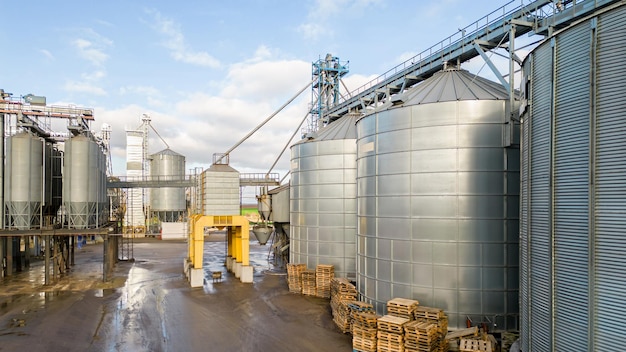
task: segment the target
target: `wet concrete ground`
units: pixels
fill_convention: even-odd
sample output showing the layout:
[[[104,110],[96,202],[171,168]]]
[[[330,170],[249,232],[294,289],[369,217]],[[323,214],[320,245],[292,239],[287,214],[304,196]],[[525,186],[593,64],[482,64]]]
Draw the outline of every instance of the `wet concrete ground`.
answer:
[[[0,351],[269,351],[351,351],[351,337],[340,332],[334,324],[330,313],[329,300],[289,293],[285,275],[268,264],[268,247],[251,240],[251,263],[254,267],[254,283],[243,284],[224,268],[225,243],[223,235],[213,233],[205,244],[205,286],[191,289],[182,272],[183,262],[187,248],[186,243],[148,239],[136,240],[134,247],[135,262],[121,262],[116,265],[113,281],[102,284],[102,245],[89,245],[76,251],[76,264],[71,273],[49,287],[43,286],[43,271],[40,263],[35,263],[30,271],[16,275],[0,283]],[[212,282],[210,271],[223,271],[223,281],[216,283]]]

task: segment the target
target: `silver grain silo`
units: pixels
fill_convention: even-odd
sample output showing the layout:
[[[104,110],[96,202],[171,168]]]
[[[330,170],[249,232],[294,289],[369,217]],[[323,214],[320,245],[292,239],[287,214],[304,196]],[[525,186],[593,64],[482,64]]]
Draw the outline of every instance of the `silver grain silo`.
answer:
[[[625,53],[623,43],[626,36],[626,6],[609,6],[603,11],[555,34],[532,51],[523,63],[525,96],[522,106],[522,155],[520,237],[521,267],[520,303],[521,307],[520,335],[522,351],[598,351],[622,349],[626,327],[626,114],[623,99],[626,89],[626,74],[621,63]]]
[[[214,163],[206,170],[201,174],[200,178],[202,194],[202,215],[240,215],[240,185],[239,172],[225,163],[219,164]]]
[[[153,214],[162,222],[175,222],[184,220],[186,212],[186,197],[184,188],[167,187],[151,188],[150,203]],[[172,182],[185,180],[185,157],[173,151],[168,148],[150,156],[150,175],[153,180],[173,181]]]
[[[291,146],[290,217],[290,263],[305,263],[310,268],[314,268],[319,264],[333,264],[336,277],[346,277],[352,279],[356,278],[356,130],[355,125],[356,117],[349,115],[319,130],[315,135]]]
[[[106,203],[106,176],[106,164],[102,149],[89,137],[79,135],[65,141],[65,147],[63,173],[63,203],[65,208],[67,225],[70,228],[82,229],[98,227],[108,220]]]
[[[452,329],[465,327],[468,319],[475,323],[493,323],[495,329],[516,329],[518,314],[518,213],[519,191],[519,147],[505,147],[511,130],[508,123],[511,111],[508,94],[502,86],[462,70],[452,68],[440,72],[396,98],[385,108],[357,120],[357,187],[358,201],[357,286],[362,297],[375,305],[377,311],[383,314],[387,300],[396,297],[412,298],[425,305],[444,309],[449,318],[449,325]]]
[[[44,144],[42,140],[26,132],[22,132],[7,138],[6,145],[5,191],[6,228],[27,229],[40,226],[40,210],[43,198],[44,162]]]

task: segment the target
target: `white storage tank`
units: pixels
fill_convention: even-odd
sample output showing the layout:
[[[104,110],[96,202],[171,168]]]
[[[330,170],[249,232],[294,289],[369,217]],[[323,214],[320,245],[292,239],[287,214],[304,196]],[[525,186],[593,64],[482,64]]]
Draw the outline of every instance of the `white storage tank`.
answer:
[[[106,159],[100,146],[92,139],[86,136],[80,135],[71,138],[65,142],[65,148],[63,174],[63,203],[65,208],[67,227],[77,229],[96,228],[108,221],[108,207],[106,201]]]
[[[522,107],[522,157],[520,239],[521,263],[521,327],[521,350],[526,352],[549,351],[589,351],[622,350],[626,325],[626,113],[623,100],[626,90],[626,72],[623,67],[626,32],[626,7],[621,2],[553,35],[533,50],[523,63],[525,103]]]
[[[40,226],[40,211],[43,199],[44,161],[44,145],[42,140],[26,132],[22,132],[8,138],[6,142],[6,159],[4,192],[5,194],[6,228],[28,229]]]
[[[201,210],[203,215],[240,215],[240,181],[239,172],[225,163],[219,164],[214,163],[200,175],[200,183],[202,206]]]
[[[162,187],[151,189],[150,201],[153,214],[162,222],[174,222],[183,221],[186,215],[186,203],[185,188],[177,187]],[[150,175],[153,180],[172,181],[183,181],[185,177],[185,156],[175,152],[168,148],[150,156]]]
[[[518,244],[519,146],[504,145],[511,130],[508,123],[512,109],[507,91],[500,85],[456,68],[449,68],[436,74],[400,96],[381,110],[365,116],[357,121],[357,185],[358,193],[357,284],[359,292],[364,299],[374,304],[379,315],[385,313],[386,302],[395,297],[416,298],[420,304],[444,309],[449,318],[449,327],[453,329],[466,327],[467,318],[474,323],[492,323],[491,329],[506,330],[517,328],[518,310]]]
[[[348,115],[322,128],[313,136],[291,146],[290,217],[290,263],[305,263],[310,268],[314,268],[319,264],[334,265],[335,276],[356,279],[356,129],[355,125],[356,117]]]

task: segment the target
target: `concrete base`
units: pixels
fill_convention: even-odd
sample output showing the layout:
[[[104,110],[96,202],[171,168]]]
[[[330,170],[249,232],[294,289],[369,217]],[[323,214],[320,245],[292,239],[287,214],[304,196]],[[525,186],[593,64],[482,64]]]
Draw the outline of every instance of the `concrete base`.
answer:
[[[189,278],[189,274],[190,260],[187,258],[185,258],[183,263],[184,267],[183,272],[187,278],[188,280]]]
[[[226,266],[228,271],[231,272],[233,270],[233,266],[234,260],[231,255],[226,258]]]
[[[191,287],[202,287],[204,283],[204,270],[200,268],[200,269],[189,268],[189,279]]]
[[[238,262],[234,262],[233,267],[233,271],[236,278],[240,278],[241,277],[241,273],[242,263]]]
[[[253,266],[241,266],[241,276],[240,281],[243,283],[252,283],[253,281]]]

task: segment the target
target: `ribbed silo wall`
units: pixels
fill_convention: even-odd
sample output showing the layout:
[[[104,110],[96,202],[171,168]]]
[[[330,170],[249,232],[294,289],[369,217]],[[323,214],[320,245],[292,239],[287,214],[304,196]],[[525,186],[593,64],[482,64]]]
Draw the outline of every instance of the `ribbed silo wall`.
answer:
[[[200,178],[202,194],[202,215],[241,215],[240,204],[240,180],[238,171],[225,164],[213,164],[210,168],[206,170],[201,174]]]
[[[40,226],[40,209],[42,204],[44,172],[43,164],[43,142],[38,138],[27,133],[19,133],[8,138],[6,142],[5,197],[5,215],[7,228],[26,229]]]
[[[373,303],[380,315],[385,312],[385,303],[393,297],[417,298],[420,304],[444,309],[449,318],[449,326],[453,329],[466,327],[466,318],[471,318],[473,322],[492,321],[496,329],[516,329],[518,314],[518,243],[519,149],[503,147],[510,111],[507,100],[455,100],[393,108],[366,116],[357,122],[357,190],[358,197],[357,284],[359,292],[365,300]]]
[[[185,216],[186,206],[185,188],[161,187],[159,188],[152,188],[150,197],[151,209],[160,220],[170,222],[180,221]],[[185,157],[168,149],[150,156],[150,172],[152,179],[167,181],[180,181],[184,180],[185,174]]]
[[[626,72],[620,63],[624,58],[623,42],[626,37],[626,7],[620,5],[611,7],[556,34],[538,46],[525,60],[523,65],[526,103],[523,114],[520,238],[521,264],[521,342],[523,351],[591,351],[614,350],[616,341],[623,341],[626,327],[626,239],[626,121],[623,99],[626,89]]]
[[[327,264],[334,265],[335,276],[354,279],[356,275],[356,146],[355,139],[345,139],[312,141],[296,144],[291,147],[290,216],[290,263],[305,263],[308,268],[314,268],[319,264]]]
[[[96,142],[85,136],[75,136],[65,142],[63,182],[63,202],[66,213],[67,228],[81,229],[98,227],[108,221],[106,201],[106,163],[101,149]]]

